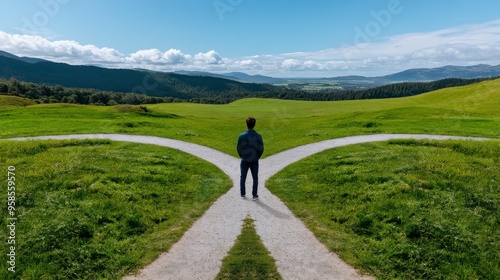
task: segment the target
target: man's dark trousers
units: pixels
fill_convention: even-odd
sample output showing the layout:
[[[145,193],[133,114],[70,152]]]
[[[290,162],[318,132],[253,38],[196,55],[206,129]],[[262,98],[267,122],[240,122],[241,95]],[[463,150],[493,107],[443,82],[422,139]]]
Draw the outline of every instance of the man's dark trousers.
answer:
[[[252,176],[253,179],[252,192],[253,197],[256,197],[258,192],[258,177],[259,163],[258,161],[254,162],[247,162],[243,160],[242,159],[240,166],[241,171],[240,184],[240,192],[242,196],[246,195],[245,183],[247,177],[248,169],[250,169]]]

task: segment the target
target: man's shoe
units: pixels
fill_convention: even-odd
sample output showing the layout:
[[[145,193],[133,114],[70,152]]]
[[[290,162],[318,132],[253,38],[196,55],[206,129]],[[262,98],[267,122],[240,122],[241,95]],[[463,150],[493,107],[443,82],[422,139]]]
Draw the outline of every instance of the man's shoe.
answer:
[[[257,200],[260,198],[257,196],[253,196],[252,200],[256,201]]]
[[[246,198],[246,196],[245,195],[241,195],[241,197],[244,201]]]

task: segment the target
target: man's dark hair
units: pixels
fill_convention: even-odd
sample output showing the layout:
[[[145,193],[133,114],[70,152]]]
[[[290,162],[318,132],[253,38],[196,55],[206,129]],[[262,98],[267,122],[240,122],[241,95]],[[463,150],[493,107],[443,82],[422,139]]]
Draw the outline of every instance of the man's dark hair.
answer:
[[[248,117],[246,120],[247,127],[248,129],[252,129],[254,128],[256,123],[256,119],[253,117]]]

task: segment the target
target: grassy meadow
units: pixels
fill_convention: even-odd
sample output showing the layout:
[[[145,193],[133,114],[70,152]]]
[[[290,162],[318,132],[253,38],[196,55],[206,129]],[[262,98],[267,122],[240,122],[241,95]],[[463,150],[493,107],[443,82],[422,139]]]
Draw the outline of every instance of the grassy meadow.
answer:
[[[407,141],[393,141],[388,143],[359,145],[331,150],[294,164],[270,180],[269,186],[318,237],[331,250],[340,254],[345,261],[382,279],[463,279],[494,279],[499,277],[498,212],[499,142],[490,143]],[[116,279],[150,262],[160,253],[168,249],[210,205],[218,197],[230,188],[231,181],[217,168],[196,158],[177,151],[160,147],[104,141],[34,141],[15,143],[0,140],[0,168],[6,172],[0,181],[7,187],[7,166],[16,166],[18,214],[19,274],[7,274],[6,263],[2,261],[0,279],[29,279]],[[451,88],[417,96],[396,99],[320,102],[246,99],[225,105],[209,105],[184,103],[106,107],[63,104],[35,105],[27,99],[0,96],[0,139],[25,136],[89,133],[119,133],[168,137],[208,146],[236,156],[235,145],[237,135],[246,129],[244,119],[250,115],[257,117],[257,129],[264,137],[267,156],[300,145],[338,137],[380,133],[419,133],[500,138],[500,79],[458,88]],[[1,201],[6,201],[7,190],[0,192]],[[0,226],[5,229],[7,221],[3,218]],[[2,245],[2,255],[8,248]]]
[[[500,275],[500,204],[500,142],[494,141],[483,143],[464,141],[426,141],[399,140],[386,143],[374,143],[337,148],[315,155],[289,166],[268,181],[267,187],[284,201],[287,205],[315,234],[330,250],[339,254],[343,260],[381,279],[498,279]]]
[[[15,275],[7,270],[7,263],[2,261],[0,267],[0,279],[117,279],[131,271],[152,262],[161,253],[168,250],[220,195],[228,191],[232,184],[227,176],[214,166],[194,157],[172,149],[154,146],[96,140],[79,141],[42,141],[14,142],[0,141],[0,165],[5,176],[8,166],[16,166],[16,213],[18,219],[16,229],[16,246],[17,264]],[[8,221],[2,217],[0,225],[4,237]],[[1,201],[6,201],[7,190],[0,192]],[[6,256],[7,245],[1,247],[2,256]]]
[[[266,139],[266,156],[300,145],[343,136],[379,133],[415,133],[446,134],[466,136],[500,137],[500,79],[464,87],[445,89],[435,92],[407,98],[329,102],[312,102],[257,99],[245,99],[226,105],[211,105],[182,103],[146,105],[148,113],[137,106],[102,107],[53,104],[22,107],[4,106],[0,105],[0,138],[42,135],[80,133],[118,133],[151,135],[179,139],[208,146],[236,156],[233,140],[242,130],[246,129],[244,119],[250,115],[257,117],[257,129]]]

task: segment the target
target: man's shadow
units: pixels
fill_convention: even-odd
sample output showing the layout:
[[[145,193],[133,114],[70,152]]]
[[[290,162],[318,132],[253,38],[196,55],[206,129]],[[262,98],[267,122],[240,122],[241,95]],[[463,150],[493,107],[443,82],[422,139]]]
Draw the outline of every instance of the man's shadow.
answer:
[[[271,207],[260,200],[258,200],[254,202],[261,207],[269,213],[274,216],[281,219],[290,219],[291,217],[287,214],[279,211]]]

